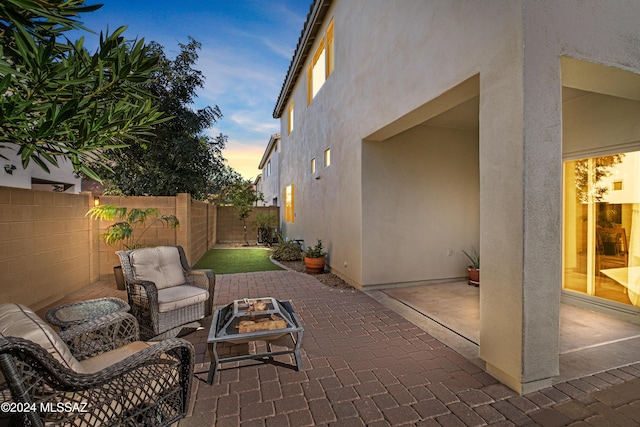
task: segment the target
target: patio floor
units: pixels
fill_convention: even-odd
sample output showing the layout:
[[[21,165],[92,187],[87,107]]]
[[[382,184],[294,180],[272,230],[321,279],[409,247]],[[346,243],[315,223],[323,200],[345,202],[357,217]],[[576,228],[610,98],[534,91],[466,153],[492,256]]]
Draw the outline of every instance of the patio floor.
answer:
[[[303,370],[298,372],[290,366],[290,356],[280,356],[271,364],[252,361],[223,365],[212,386],[205,382],[209,361],[205,343],[211,318],[203,322],[204,328],[186,337],[196,348],[196,370],[199,379],[193,382],[193,401],[187,418],[179,422],[178,426],[306,426],[310,425],[357,426],[443,425],[447,426],[516,425],[560,426],[565,425],[637,425],[640,420],[640,363],[556,384],[548,389],[520,396],[485,373],[473,360],[469,360],[393,310],[365,293],[358,291],[343,291],[325,286],[309,275],[289,271],[217,275],[215,304],[221,305],[238,298],[271,296],[291,301],[305,328],[302,348]],[[101,282],[87,287],[39,311],[42,316],[47,308],[74,301],[107,296],[127,297],[112,283]]]
[[[553,380],[557,382],[563,382],[637,362],[640,354],[640,325],[617,319],[598,313],[561,303],[560,312],[560,375]],[[402,313],[404,308],[416,311],[426,322],[431,321],[425,329],[472,360],[479,360],[478,349],[480,331],[479,288],[467,285],[466,281],[392,289],[369,293],[375,298]],[[393,306],[394,302],[406,306],[397,308]],[[459,347],[458,341],[465,343],[464,347]],[[391,297],[394,301],[389,301],[385,296]],[[439,335],[435,328],[441,329]]]

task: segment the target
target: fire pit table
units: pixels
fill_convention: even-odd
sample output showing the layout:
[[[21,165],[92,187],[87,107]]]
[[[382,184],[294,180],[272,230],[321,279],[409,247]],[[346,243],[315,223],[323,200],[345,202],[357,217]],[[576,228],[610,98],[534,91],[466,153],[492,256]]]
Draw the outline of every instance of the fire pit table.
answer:
[[[214,313],[207,341],[211,360],[207,382],[211,385],[220,363],[251,359],[259,360],[266,359],[273,359],[273,356],[288,354],[294,355],[297,371],[303,367],[300,352],[303,330],[301,323],[289,301],[279,301],[271,297],[236,300],[224,307],[216,309]],[[264,342],[265,351],[260,351],[255,344],[255,352],[250,352],[249,343]],[[273,351],[273,345],[286,349]]]

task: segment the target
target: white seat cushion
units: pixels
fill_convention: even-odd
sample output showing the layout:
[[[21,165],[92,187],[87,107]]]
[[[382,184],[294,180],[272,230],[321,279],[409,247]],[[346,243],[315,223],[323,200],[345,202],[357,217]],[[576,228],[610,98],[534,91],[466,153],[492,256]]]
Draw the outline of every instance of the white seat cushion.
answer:
[[[84,372],[83,368],[79,361],[74,357],[66,345],[60,338],[56,332],[43,320],[38,317],[31,309],[23,305],[10,303],[0,305],[0,336],[5,337],[17,337],[29,340],[39,345],[49,353],[64,366],[77,372]]]
[[[154,283],[158,290],[180,285],[185,284],[185,278],[178,250],[176,247],[163,246],[157,247],[144,248],[135,250],[130,253],[130,258],[135,278],[139,280],[149,281]]]
[[[110,351],[103,353],[80,362],[85,373],[93,373],[97,372],[123,360],[128,357],[155,343],[149,343],[137,341]]]
[[[187,285],[182,285],[158,290],[158,296],[159,312],[166,312],[192,305],[208,300],[209,296],[209,292],[206,290],[198,287]]]

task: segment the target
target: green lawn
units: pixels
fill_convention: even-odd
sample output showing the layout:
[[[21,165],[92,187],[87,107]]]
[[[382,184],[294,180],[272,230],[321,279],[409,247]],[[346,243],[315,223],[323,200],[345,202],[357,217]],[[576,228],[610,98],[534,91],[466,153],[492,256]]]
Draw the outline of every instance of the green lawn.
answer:
[[[242,249],[211,249],[198,261],[194,268],[207,269],[211,269],[217,274],[226,274],[250,272],[278,270],[283,270],[269,260],[270,251],[262,249],[250,249],[244,248]]]

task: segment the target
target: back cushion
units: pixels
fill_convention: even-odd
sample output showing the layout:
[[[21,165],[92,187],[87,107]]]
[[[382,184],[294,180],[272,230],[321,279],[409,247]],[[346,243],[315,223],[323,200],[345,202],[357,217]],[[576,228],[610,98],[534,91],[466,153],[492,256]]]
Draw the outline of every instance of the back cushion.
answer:
[[[140,280],[150,281],[154,283],[158,289],[162,289],[184,284],[185,280],[178,250],[177,248],[168,246],[145,248],[135,250],[130,253],[130,257],[135,279]]]
[[[2,304],[0,307],[0,336],[5,337],[17,337],[29,340],[39,345],[49,353],[64,366],[78,372],[83,372],[84,370],[81,364],[73,356],[68,348],[58,335],[46,322],[41,319],[29,308],[25,306],[17,304]]]

